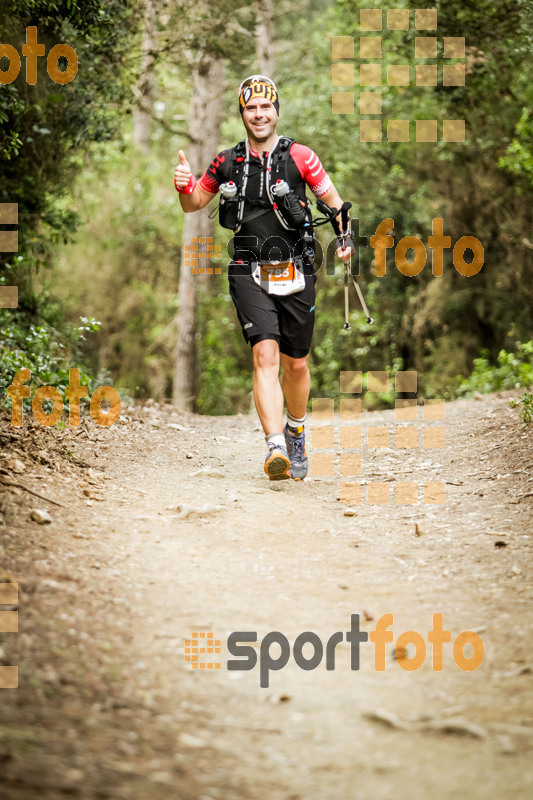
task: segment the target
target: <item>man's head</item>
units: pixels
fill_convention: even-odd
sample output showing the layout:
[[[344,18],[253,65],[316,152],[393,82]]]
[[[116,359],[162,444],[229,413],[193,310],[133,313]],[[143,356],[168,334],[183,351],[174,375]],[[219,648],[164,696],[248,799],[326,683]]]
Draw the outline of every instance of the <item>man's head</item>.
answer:
[[[275,133],[279,111],[279,101],[276,86],[272,80],[264,76],[255,75],[244,80],[239,90],[239,109],[243,119],[243,123],[251,139],[260,142],[266,141]]]

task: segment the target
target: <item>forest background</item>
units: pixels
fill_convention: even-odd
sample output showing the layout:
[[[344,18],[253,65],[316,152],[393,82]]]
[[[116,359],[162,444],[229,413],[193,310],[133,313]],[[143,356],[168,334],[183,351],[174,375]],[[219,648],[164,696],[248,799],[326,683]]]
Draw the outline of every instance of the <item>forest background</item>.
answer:
[[[414,59],[414,3],[328,0],[185,0],[0,0],[0,41],[21,50],[27,26],[35,25],[47,51],[58,42],[71,45],[79,57],[78,76],[69,84],[57,85],[46,74],[46,58],[39,59],[37,84],[27,85],[24,64],[16,81],[0,86],[0,203],[18,203],[19,252],[0,254],[0,286],[19,285],[19,308],[0,308],[0,400],[16,372],[25,365],[32,370],[32,392],[40,385],[66,386],[69,367],[79,367],[91,393],[99,384],[113,384],[124,398],[172,399],[178,407],[210,414],[229,414],[250,409],[251,358],[230,300],[225,273],[227,232],[209,219],[216,202],[203,213],[184,216],[172,180],[181,147],[199,178],[216,152],[245,138],[236,100],[240,80],[257,70],[273,76],[279,86],[281,116],[278,131],[314,148],[343,198],[351,201],[363,235],[371,237],[380,221],[393,217],[395,241],[412,234],[427,244],[434,218],[441,218],[452,243],[468,234],[484,244],[484,266],[477,275],[466,278],[453,267],[451,249],[445,251],[443,277],[432,277],[430,249],[425,269],[414,278],[401,275],[389,250],[386,276],[375,277],[369,248],[361,251],[361,285],[375,321],[370,327],[352,295],[351,332],[344,331],[342,272],[339,265],[334,276],[319,270],[316,327],[311,355],[312,396],[338,396],[338,370],[414,369],[419,373],[419,388],[426,397],[452,397],[533,384],[533,82],[533,3],[529,0],[437,2],[439,61]],[[382,87],[384,119],[466,119],[465,142],[416,143],[411,122],[411,142],[360,143],[358,103],[359,8],[410,8],[410,31],[382,31],[383,41],[383,72],[393,64],[442,64],[442,37],[466,37],[465,86],[444,86],[440,69],[437,87]],[[222,275],[193,276],[183,259],[193,236],[211,236],[222,249]],[[344,90],[332,88],[332,40],[333,36],[354,36],[356,86]],[[331,91],[355,91],[355,114],[332,114]],[[333,237],[330,226],[317,229],[324,245]]]

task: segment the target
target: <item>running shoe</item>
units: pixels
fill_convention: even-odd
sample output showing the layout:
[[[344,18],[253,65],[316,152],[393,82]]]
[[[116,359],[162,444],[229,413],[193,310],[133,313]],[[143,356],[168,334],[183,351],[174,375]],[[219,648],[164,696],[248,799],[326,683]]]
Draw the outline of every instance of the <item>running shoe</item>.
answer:
[[[270,449],[265,459],[264,470],[271,480],[279,480],[290,479],[291,475],[290,471],[291,463],[286,449],[282,447],[278,446]]]
[[[287,447],[287,451],[290,459],[290,473],[293,480],[302,480],[306,477],[308,470],[308,459],[306,455],[305,442],[305,433],[302,425],[301,434],[293,434],[289,431],[288,424],[285,424],[284,433]]]

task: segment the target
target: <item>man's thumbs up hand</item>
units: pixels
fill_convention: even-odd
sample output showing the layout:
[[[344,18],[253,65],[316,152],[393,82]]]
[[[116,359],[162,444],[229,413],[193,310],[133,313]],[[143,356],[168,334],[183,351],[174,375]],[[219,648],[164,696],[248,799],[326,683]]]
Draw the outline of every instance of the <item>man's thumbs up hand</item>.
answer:
[[[181,163],[176,166],[174,177],[174,183],[177,190],[179,191],[185,188],[190,182],[192,178],[192,174],[190,166],[185,156],[184,151],[180,149],[178,154]]]

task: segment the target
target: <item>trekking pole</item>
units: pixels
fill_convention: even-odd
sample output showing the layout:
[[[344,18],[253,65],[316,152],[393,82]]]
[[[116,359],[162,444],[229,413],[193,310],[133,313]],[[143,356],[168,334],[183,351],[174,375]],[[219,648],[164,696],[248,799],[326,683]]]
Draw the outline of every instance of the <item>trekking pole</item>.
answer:
[[[348,269],[348,265],[345,261],[344,266],[344,297],[345,317],[344,330],[350,330],[351,326],[349,322],[349,286]]]
[[[344,247],[347,237],[348,239],[351,233],[349,229],[349,210],[353,205],[346,201],[341,208],[341,216],[343,232],[342,239]],[[364,299],[363,295],[354,275],[352,273],[352,279],[360,302],[368,324],[373,324],[373,319],[370,315]],[[349,263],[351,275],[351,255],[349,262],[345,262],[345,310],[346,322],[344,326],[344,330],[349,330],[350,326],[348,320],[348,303],[347,299],[348,275],[348,265]]]
[[[345,319],[344,330],[350,330],[351,326],[349,322],[349,271],[351,274],[351,248],[349,260],[344,262],[344,281]],[[341,214],[342,230],[341,237],[342,247],[346,248],[346,239],[349,232],[349,210],[352,206],[352,204],[346,201],[341,208]]]
[[[370,315],[360,288],[354,276],[352,276],[353,280],[363,311],[367,318],[367,324],[373,324],[373,319]]]
[[[351,328],[349,321],[349,297],[348,292],[349,288],[348,267],[346,263],[344,265],[344,299],[345,319],[344,330],[350,330]],[[338,240],[340,241],[343,248],[345,245],[345,237],[341,230],[336,216],[331,217],[331,223]]]

